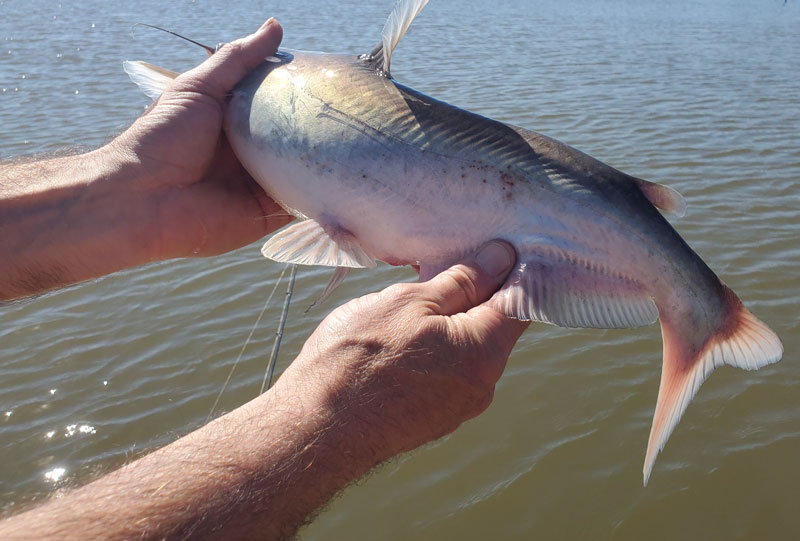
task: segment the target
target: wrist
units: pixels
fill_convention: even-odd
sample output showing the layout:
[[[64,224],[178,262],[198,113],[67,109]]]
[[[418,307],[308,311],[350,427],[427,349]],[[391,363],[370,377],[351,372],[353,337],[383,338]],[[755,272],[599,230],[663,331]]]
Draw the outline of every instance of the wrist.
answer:
[[[147,235],[141,235],[142,225],[148,222],[142,203],[147,194],[137,189],[138,183],[129,181],[135,168],[107,146],[88,153],[51,159],[2,165],[0,175],[4,180],[0,194],[0,228],[4,233],[0,238],[0,248],[7,257],[0,264],[0,275],[3,283],[0,298],[9,299],[32,295],[102,275],[149,261],[152,248]]]
[[[280,380],[268,394],[253,403],[263,400],[253,418],[260,416],[263,429],[272,442],[276,436],[285,443],[286,455],[278,461],[281,465],[295,460],[298,469],[309,472],[315,483],[328,484],[333,492],[359,477],[390,456],[382,452],[383,446],[370,431],[370,425],[361,415],[359,409],[347,404],[343,396],[335,396],[328,387],[315,385],[311,382],[295,382],[287,380],[288,385],[280,385]],[[275,460],[274,449],[268,449],[265,460]]]
[[[379,462],[358,443],[349,420],[341,418],[341,413],[332,407],[320,388],[280,380],[268,392],[213,422],[178,442],[182,447],[200,450],[194,459],[206,465],[205,480],[193,492],[200,494],[215,494],[218,501],[205,507],[203,517],[219,525],[221,536],[235,537],[253,526],[249,517],[256,516],[257,528],[265,538],[288,538],[320,507],[332,498],[335,494],[368,471]],[[213,488],[208,485],[217,477],[225,480]],[[231,506],[234,497],[237,506]]]
[[[97,190],[98,196],[107,199],[111,209],[115,209],[113,218],[107,224],[123,243],[119,248],[126,257],[126,262],[120,269],[163,260],[194,256],[198,252],[189,246],[200,246],[206,239],[187,239],[183,227],[174,227],[175,215],[179,214],[184,224],[193,220],[200,222],[193,214],[190,208],[176,203],[189,188],[182,186],[174,186],[173,183],[153,174],[166,168],[143,163],[140,157],[117,139],[86,156],[103,173],[101,189]],[[199,230],[204,232],[201,237],[207,235],[202,225],[185,230]]]
[[[84,229],[76,231],[79,241],[84,241],[90,253],[85,254],[88,261],[107,261],[107,268],[102,270],[101,275],[159,260],[157,203],[159,194],[155,183],[145,176],[140,162],[135,155],[121,151],[110,144],[78,157],[89,176],[83,190],[84,196],[83,205],[74,208],[73,223]]]
[[[378,382],[376,372],[372,369],[369,354],[356,347],[343,353],[348,359],[339,359],[335,352],[328,351],[326,355],[312,353],[304,349],[278,381],[270,392],[274,394],[275,407],[289,408],[298,425],[293,431],[301,438],[314,441],[312,447],[334,450],[335,454],[329,463],[332,469],[341,473],[348,483],[386,460],[417,445],[404,446],[397,432],[403,430],[398,426],[387,426],[395,424],[382,408],[393,401],[387,397],[394,392],[401,393],[408,392],[385,382]]]

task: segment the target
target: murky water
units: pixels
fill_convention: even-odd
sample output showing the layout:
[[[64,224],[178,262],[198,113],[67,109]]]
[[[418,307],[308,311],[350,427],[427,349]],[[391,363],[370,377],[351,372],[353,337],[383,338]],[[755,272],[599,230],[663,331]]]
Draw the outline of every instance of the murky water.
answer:
[[[800,308],[800,187],[800,4],[781,0],[748,1],[520,0],[502,2],[433,0],[393,56],[393,75],[414,88],[463,107],[551,135],[630,173],[678,188],[690,203],[687,216],[674,223],[689,243],[783,340],[786,352],[782,363],[751,373],[725,367],[705,383],[657,462],[649,487],[641,487],[641,467],[658,386],[661,350],[658,327],[621,331],[572,331],[534,324],[517,346],[489,411],[451,436],[397,460],[345,492],[302,533],[306,539],[553,538],[557,539],[794,538],[800,534],[800,466]],[[215,259],[173,261],[135,269],[0,309],[0,507],[11,509],[106,471],[201,424],[282,267],[262,259],[257,244]],[[124,128],[147,103],[121,70],[122,59],[143,59],[182,70],[204,59],[203,51],[155,32],[131,27],[134,22],[157,23],[211,44],[246,34],[273,14],[284,23],[286,47],[362,53],[375,45],[391,1],[238,2],[221,9],[219,2],[61,2],[0,0],[0,157],[100,144]],[[284,368],[325,313],[347,299],[414,276],[410,271],[384,267],[354,273],[321,311],[301,313],[325,286],[326,271],[302,269],[279,363]],[[269,310],[220,404],[229,410],[255,396],[260,385],[279,314]]]

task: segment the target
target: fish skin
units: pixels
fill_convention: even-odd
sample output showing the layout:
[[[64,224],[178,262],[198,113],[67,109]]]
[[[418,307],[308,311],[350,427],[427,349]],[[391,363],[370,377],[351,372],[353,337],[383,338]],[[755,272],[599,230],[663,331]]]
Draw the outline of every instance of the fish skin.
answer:
[[[664,371],[643,473],[646,484],[656,456],[699,387],[714,367],[726,364],[753,369],[781,359],[781,340],[750,314],[653,205],[675,197],[572,148],[546,136],[471,113],[425,95],[382,75],[362,57],[283,50],[279,56],[250,73],[232,92],[227,106],[225,130],[238,157],[267,193],[296,216],[316,221],[324,231],[341,231],[373,257],[394,265],[419,264],[423,280],[452,264],[490,239],[505,239],[518,251],[518,265],[491,303],[509,316],[573,327],[634,327],[661,319],[664,342]],[[755,330],[740,329],[743,320]]]
[[[560,250],[597,265],[651,284],[655,295],[668,274],[686,275],[682,268],[694,268],[691,280],[681,280],[693,289],[718,288],[719,281],[640,191],[633,178],[551,138],[459,109],[378,75],[357,57],[286,51],[285,63],[267,63],[250,74],[232,92],[226,114],[226,132],[243,164],[271,196],[295,214],[350,231],[375,258],[397,265],[414,264],[447,267],[490,239],[499,238],[512,242],[524,261],[527,248]]]
[[[378,259],[394,265],[419,264],[421,281],[430,278],[492,238],[505,239],[517,249],[517,265],[489,304],[510,317],[572,327],[627,328],[662,321],[663,357],[661,380],[643,468],[643,482],[647,484],[654,462],[699,387],[715,368],[726,365],[752,370],[780,360],[784,349],[778,337],[751,313],[678,234],[656,208],[681,215],[686,204],[676,191],[626,174],[549,137],[477,115],[429,97],[395,81],[389,74],[390,51],[428,0],[399,0],[385,25],[381,44],[369,55],[356,56],[283,50],[247,75],[230,93],[223,127],[239,160],[268,194],[301,221],[274,234],[263,247],[262,254],[277,261],[338,267],[325,296],[344,278],[348,267],[372,267]],[[147,95],[156,98],[175,74],[142,62],[125,62],[125,70]]]

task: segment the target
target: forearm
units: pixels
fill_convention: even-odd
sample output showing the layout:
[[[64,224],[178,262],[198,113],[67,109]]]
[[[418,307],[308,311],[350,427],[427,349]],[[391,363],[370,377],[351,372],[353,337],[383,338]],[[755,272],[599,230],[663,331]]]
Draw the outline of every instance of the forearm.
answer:
[[[506,277],[515,260],[511,248],[492,241],[475,256],[422,284],[399,284],[348,303],[330,314],[306,343],[302,351],[269,392],[199,430],[83,488],[0,523],[0,538],[178,538],[191,537],[278,539],[288,537],[339,490],[386,459],[443,436],[488,407],[508,356],[527,323],[509,319],[483,304]]]
[[[142,214],[154,207],[142,203],[153,194],[139,188],[140,182],[132,174],[136,167],[115,154],[108,146],[88,153],[45,160],[24,162],[0,162],[0,254],[0,301],[28,296],[89,279],[149,261],[156,249],[153,234],[153,216]]]
[[[279,539],[291,536],[304,521],[339,490],[374,466],[383,456],[358,436],[357,421],[351,422],[347,412],[338,411],[324,391],[315,392],[314,388],[295,388],[290,378],[266,394],[191,434],[97,481],[37,508],[0,523],[0,537],[61,538],[79,537],[88,539],[209,537],[226,539],[249,538]]]

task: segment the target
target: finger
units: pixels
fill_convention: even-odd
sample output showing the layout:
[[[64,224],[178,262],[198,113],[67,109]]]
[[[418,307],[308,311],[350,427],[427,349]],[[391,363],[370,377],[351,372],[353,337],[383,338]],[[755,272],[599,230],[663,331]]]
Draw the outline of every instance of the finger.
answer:
[[[427,282],[421,284],[423,293],[435,305],[434,311],[441,315],[450,315],[466,311],[487,300],[503,283],[515,261],[516,257],[513,247],[504,241],[491,241],[465,260],[441,273]]]
[[[472,343],[481,345],[485,353],[481,356],[479,364],[472,369],[476,375],[491,384],[496,383],[502,375],[509,357],[516,343],[531,323],[527,321],[522,321],[511,318],[486,305],[482,304],[470,310],[465,314],[457,314],[454,318],[458,320],[455,325],[472,338]]]
[[[282,28],[276,19],[270,18],[253,34],[226,44],[200,65],[186,73],[184,77],[189,78],[198,85],[198,91],[221,100],[247,73],[263,62],[266,57],[275,54],[282,38]]]
[[[486,339],[494,340],[496,350],[502,352],[507,356],[512,350],[513,346],[530,324],[530,321],[525,321],[512,318],[503,314],[487,304],[482,304],[470,310],[463,317],[475,328],[480,328]]]

